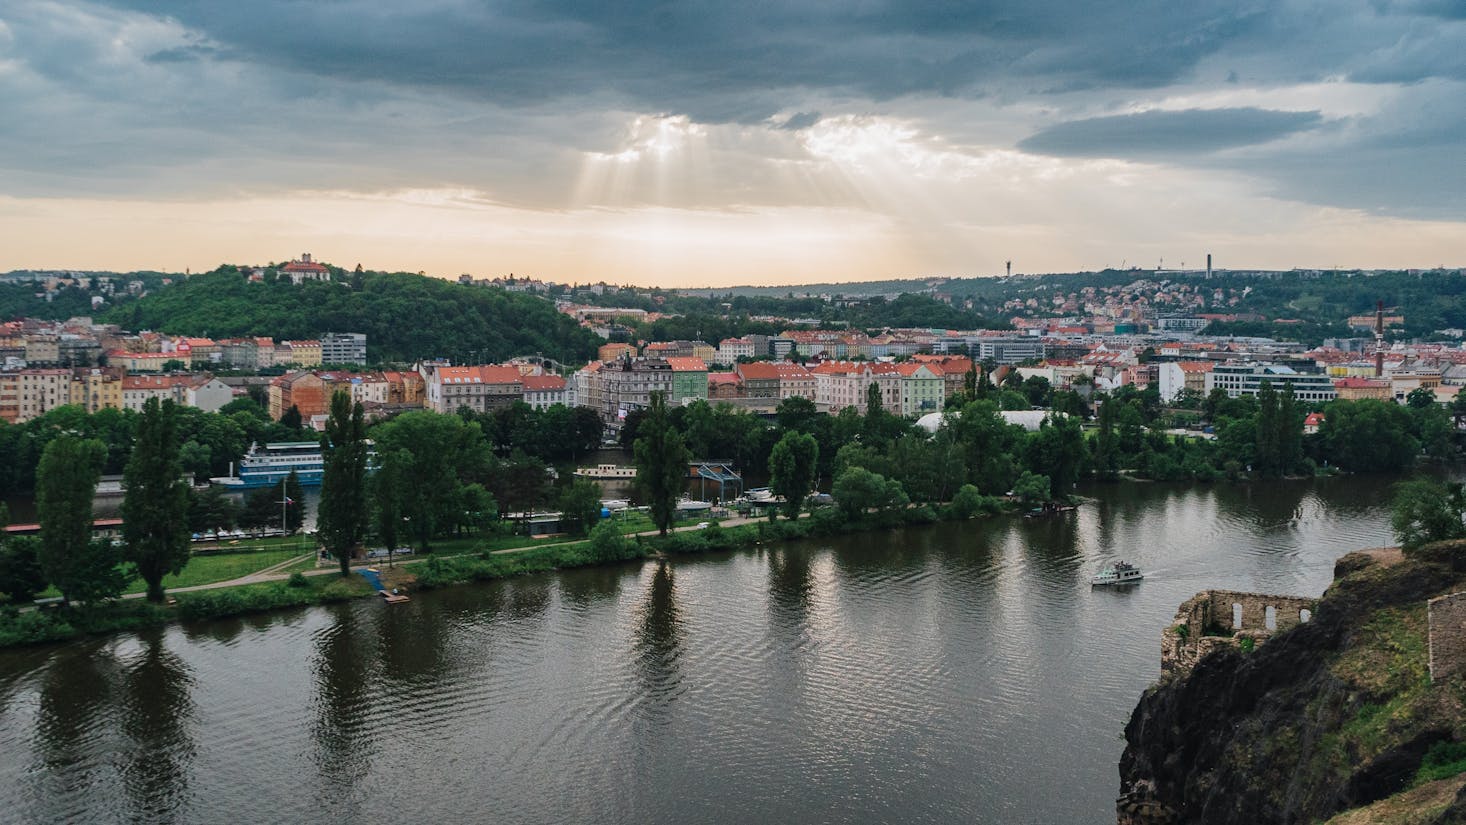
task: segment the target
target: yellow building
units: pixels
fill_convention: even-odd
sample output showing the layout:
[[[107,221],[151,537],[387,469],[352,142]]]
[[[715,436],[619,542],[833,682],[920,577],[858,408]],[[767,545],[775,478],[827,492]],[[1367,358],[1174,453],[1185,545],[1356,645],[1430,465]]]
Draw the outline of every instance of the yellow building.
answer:
[[[283,341],[283,345],[289,349],[289,363],[302,368],[316,367],[322,365],[322,349],[319,340]]]
[[[97,368],[75,370],[71,377],[68,404],[81,406],[90,414],[106,408],[123,409],[123,382],[120,375],[115,371]]]

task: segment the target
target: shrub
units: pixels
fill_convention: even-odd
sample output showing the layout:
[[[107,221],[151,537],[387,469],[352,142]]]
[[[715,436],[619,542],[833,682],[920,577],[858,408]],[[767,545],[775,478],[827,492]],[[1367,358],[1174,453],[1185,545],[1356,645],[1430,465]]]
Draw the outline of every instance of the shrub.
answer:
[[[294,588],[302,588],[309,587],[310,583],[305,576],[301,572],[297,571],[292,573],[287,580],[287,585]]]
[[[1442,741],[1433,745],[1423,759],[1415,779],[1417,784],[1452,777],[1466,771],[1466,742],[1454,742]]]
[[[625,560],[642,556],[643,552],[637,542],[623,535],[610,522],[603,522],[595,527],[590,533],[590,555],[595,561],[605,562]]]

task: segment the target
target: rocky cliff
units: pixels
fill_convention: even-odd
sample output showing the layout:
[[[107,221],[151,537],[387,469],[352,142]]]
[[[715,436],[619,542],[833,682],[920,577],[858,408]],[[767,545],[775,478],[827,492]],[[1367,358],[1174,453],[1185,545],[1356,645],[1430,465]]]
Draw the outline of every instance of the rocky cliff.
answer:
[[[1358,552],[1339,559],[1333,585],[1319,602],[1313,620],[1280,633],[1251,651],[1227,646],[1205,656],[1187,673],[1164,678],[1143,695],[1125,730],[1127,746],[1120,763],[1119,825],[1166,823],[1317,823],[1354,810],[1347,822],[1466,823],[1466,791],[1434,783],[1466,770],[1466,679],[1456,672],[1432,680],[1428,599],[1466,589],[1466,542],[1438,544],[1408,556]],[[1432,788],[1437,802],[1427,811],[1407,802]],[[1411,818],[1374,818],[1373,810],[1400,810],[1403,803]],[[1438,645],[1455,644],[1454,637],[1437,632]],[[1402,805],[1374,804],[1398,796]]]

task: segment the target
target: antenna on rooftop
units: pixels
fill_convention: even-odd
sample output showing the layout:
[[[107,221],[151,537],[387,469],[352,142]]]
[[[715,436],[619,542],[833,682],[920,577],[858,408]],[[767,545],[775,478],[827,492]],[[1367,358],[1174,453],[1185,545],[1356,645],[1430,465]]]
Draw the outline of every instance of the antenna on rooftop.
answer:
[[[1383,373],[1384,345],[1384,313],[1383,300],[1378,300],[1377,305],[1375,328],[1375,377],[1381,377]]]
[[[1008,260],[1006,263],[1006,272],[1007,276],[1011,277],[1011,273],[1012,261]]]

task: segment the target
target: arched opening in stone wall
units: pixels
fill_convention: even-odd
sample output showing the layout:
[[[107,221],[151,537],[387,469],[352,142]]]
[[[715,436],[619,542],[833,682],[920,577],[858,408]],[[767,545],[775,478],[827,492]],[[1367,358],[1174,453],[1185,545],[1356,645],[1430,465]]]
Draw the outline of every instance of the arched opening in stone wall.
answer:
[[[1239,603],[1233,603],[1232,608],[1232,629],[1236,630],[1242,628],[1243,606]]]
[[[1299,619],[1300,623],[1306,623],[1311,620],[1312,616],[1311,610],[1307,608],[1304,608],[1299,610]]]
[[[1277,610],[1275,606],[1271,605],[1267,605],[1264,609],[1265,628],[1269,631],[1275,631],[1277,628]]]

